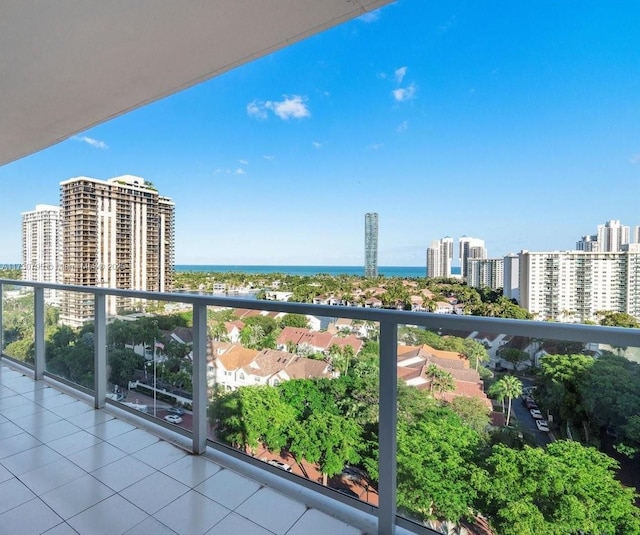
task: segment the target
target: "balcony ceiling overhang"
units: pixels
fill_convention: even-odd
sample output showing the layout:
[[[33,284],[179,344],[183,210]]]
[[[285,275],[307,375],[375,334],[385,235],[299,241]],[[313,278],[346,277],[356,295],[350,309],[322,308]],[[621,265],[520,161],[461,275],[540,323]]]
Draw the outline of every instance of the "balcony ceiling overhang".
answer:
[[[184,89],[340,23],[387,4],[391,0],[121,0],[17,0],[2,3],[0,11],[0,165],[33,153],[109,119]]]

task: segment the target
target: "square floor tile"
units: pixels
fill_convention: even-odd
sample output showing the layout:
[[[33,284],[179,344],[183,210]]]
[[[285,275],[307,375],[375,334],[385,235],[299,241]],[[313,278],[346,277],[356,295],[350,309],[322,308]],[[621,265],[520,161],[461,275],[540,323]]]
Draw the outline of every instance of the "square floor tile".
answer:
[[[153,516],[159,521],[178,533],[182,534],[197,535],[201,535],[205,533],[230,513],[230,510],[196,492],[191,490],[159,511]]]
[[[58,408],[65,405],[77,402],[78,400],[66,394],[59,393],[56,395],[48,396],[44,404],[48,410],[53,410],[54,408]]]
[[[38,495],[43,494],[77,478],[82,477],[86,472],[63,457],[62,459],[46,465],[21,475],[21,481],[35,493]]]
[[[176,532],[168,528],[153,517],[150,517],[127,531],[125,535],[176,535]],[[244,535],[239,533],[236,535]]]
[[[100,468],[126,456],[126,453],[106,442],[101,442],[93,446],[67,456],[68,459],[88,472],[92,472]]]
[[[39,499],[33,499],[0,515],[0,526],[3,533],[9,534],[32,535],[39,535],[62,522],[62,519],[57,515]]]
[[[45,408],[31,401],[28,401],[25,403],[12,408],[5,412],[5,415],[9,416],[12,420],[42,412],[46,410]]]
[[[166,475],[159,472],[156,472],[120,492],[120,495],[147,513],[153,514],[190,490],[190,488]]]
[[[263,487],[239,506],[236,510],[237,513],[279,535],[284,535],[306,511],[306,506],[287,497],[269,488]]]
[[[90,475],[88,474],[70,482],[39,496],[52,510],[62,518],[66,520],[75,515],[91,507],[114,494],[114,491]]]
[[[42,444],[39,440],[27,433],[22,433],[6,438],[0,439],[0,459],[2,459],[28,449],[38,446]]]
[[[136,427],[121,420],[113,419],[108,421],[102,422],[95,425],[87,430],[88,432],[97,436],[103,440],[109,440],[115,437],[136,429]]]
[[[17,478],[12,478],[0,484],[0,495],[3,499],[0,499],[0,513],[3,513],[33,499],[37,496],[32,492],[21,482]],[[0,523],[0,530],[2,526]]]
[[[112,463],[104,466],[92,472],[92,475],[117,492],[119,492],[153,473],[155,470],[148,465],[130,456],[127,456]]]
[[[58,407],[54,407],[52,408],[47,405],[47,408],[56,414],[61,416],[66,419],[67,418],[78,415],[85,412],[95,410],[90,405],[81,401],[76,400],[71,403],[65,404]]]
[[[133,453],[150,445],[160,440],[155,436],[147,432],[140,429],[135,429],[120,435],[109,440],[110,443],[116,447],[128,453]]]
[[[220,471],[193,489],[203,494],[230,509],[235,509],[246,500],[260,489],[260,485],[256,482],[227,469]]]
[[[21,395],[17,394],[5,397],[0,399],[0,414],[6,415],[7,417],[11,417],[10,409],[26,404],[31,404],[32,402]]]
[[[124,533],[136,525],[145,520],[148,515],[130,503],[120,496],[116,494],[71,518],[67,521],[69,525],[81,534],[94,535],[119,535]]]
[[[170,443],[165,441],[159,441],[153,444],[135,452],[133,456],[157,469],[161,469],[178,460],[187,455],[185,451]]]
[[[121,421],[115,419],[113,415],[107,413],[100,410],[91,410],[74,416],[69,417],[68,421],[93,434],[92,428],[109,421]]]
[[[206,535],[227,535],[231,534],[244,535],[273,535],[271,532],[243,517],[232,512],[220,522],[213,527]],[[323,534],[329,532],[323,532]]]
[[[161,469],[162,472],[190,487],[195,487],[222,469],[219,465],[202,456],[188,454],[183,457]]]
[[[30,433],[43,442],[49,443],[63,437],[79,432],[80,428],[63,419],[62,419],[35,429]]]
[[[14,475],[1,464],[0,465],[0,483],[4,482],[5,481],[14,477]]]
[[[361,531],[352,527],[347,524],[316,509],[309,509],[294,525],[287,533],[287,535],[324,535],[327,533],[334,535],[361,535]]]
[[[43,533],[43,535],[77,535],[77,532],[66,523],[61,523],[55,527]]]
[[[24,473],[28,472],[55,461],[62,459],[60,454],[45,445],[41,445],[34,448],[29,449],[6,458],[1,461],[2,465],[11,471],[14,475],[19,476]]]
[[[0,425],[0,437],[4,438],[8,438],[19,434],[24,432],[25,430],[18,426],[13,421],[5,420]]]
[[[35,431],[51,424],[62,420],[61,417],[47,410],[43,410],[43,411],[18,418],[12,418],[13,423],[20,427],[31,434]]]
[[[37,389],[32,390],[34,391],[23,392],[22,395],[26,398],[41,405],[45,406],[47,400],[61,395],[59,391],[45,385],[43,388]]]
[[[78,432],[65,436],[47,443],[51,448],[66,455],[69,455],[93,446],[101,442],[101,439],[85,431],[78,431]]]

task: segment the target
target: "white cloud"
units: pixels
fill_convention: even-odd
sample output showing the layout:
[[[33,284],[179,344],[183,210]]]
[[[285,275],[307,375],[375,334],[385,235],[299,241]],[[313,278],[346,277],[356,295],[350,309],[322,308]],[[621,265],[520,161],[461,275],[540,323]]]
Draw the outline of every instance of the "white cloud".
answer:
[[[313,141],[312,143],[315,148],[318,149],[322,147],[323,145],[323,143],[317,141]]]
[[[262,120],[267,119],[268,116],[263,104],[255,100],[247,105],[246,108],[248,115],[257,119]]]
[[[384,145],[381,143],[373,143],[367,146],[368,151],[369,150],[374,151],[380,150]]]
[[[248,115],[257,119],[264,120],[268,118],[268,110],[272,111],[275,115],[284,120],[292,118],[299,119],[310,117],[310,113],[306,103],[306,97],[295,95],[289,97],[285,95],[283,101],[261,101],[255,100],[248,104],[246,108]]]
[[[395,79],[397,83],[402,83],[407,71],[407,67],[403,66],[395,70],[394,73]]]
[[[400,133],[405,131],[408,127],[408,121],[405,120],[397,126],[396,131],[396,132]]]
[[[275,158],[275,156],[271,155],[264,155],[263,158],[268,161],[273,161]]]
[[[241,159],[237,161],[239,162],[239,163],[243,165],[247,165],[250,163],[246,160]]]
[[[633,155],[630,159],[630,163],[635,164],[636,164],[640,163],[640,153]]]
[[[104,142],[87,136],[74,136],[73,139],[78,141],[83,142],[95,148],[102,149],[109,149],[108,145]]]
[[[411,100],[415,95],[417,87],[416,85],[412,83],[408,87],[404,88],[399,88],[392,91],[393,96],[396,101],[401,102]]]
[[[305,101],[306,99],[298,95],[294,95],[290,97],[285,96],[284,100],[275,102],[269,101],[265,102],[265,107],[271,110],[279,117],[284,120],[287,120],[291,118],[300,119],[311,116]]]
[[[385,79],[387,78],[387,74],[384,72],[380,72],[376,74],[376,77],[380,79]]]
[[[377,10],[372,12],[368,12],[358,18],[360,20],[366,23],[371,23],[376,21],[379,20],[380,16],[380,10]]]
[[[234,174],[238,175],[242,175],[246,173],[245,169],[239,168],[235,170]]]

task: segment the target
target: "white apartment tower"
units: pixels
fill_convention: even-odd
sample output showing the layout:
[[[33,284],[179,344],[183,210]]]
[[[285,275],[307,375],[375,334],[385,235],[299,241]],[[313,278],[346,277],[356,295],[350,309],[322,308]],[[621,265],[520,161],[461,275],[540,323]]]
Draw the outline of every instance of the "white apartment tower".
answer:
[[[22,280],[54,283],[62,283],[62,251],[60,207],[42,204],[36,206],[35,210],[22,213]],[[56,305],[58,301],[58,292],[54,290],[45,290],[45,301]]]
[[[174,232],[175,206],[171,199],[161,196],[153,186],[137,176],[125,175],[105,181],[86,177],[74,178],[61,182],[61,208],[63,239],[63,280],[65,284],[151,291],[171,291],[174,262]],[[93,319],[93,301],[84,294],[65,292],[62,302],[61,321],[71,325],[81,325]],[[112,315],[131,304],[131,300],[109,296],[107,300],[107,314]]]
[[[519,283],[520,285],[519,264],[520,258],[518,254],[509,254],[503,258],[503,295],[509,299],[515,299],[519,304],[520,300]]]
[[[466,280],[468,276],[468,261],[472,259],[487,259],[487,254],[484,240],[472,237],[462,236],[459,240],[459,259],[462,277]]]
[[[503,258],[491,259],[482,258],[474,259],[469,258],[467,262],[468,269],[466,279],[468,286],[476,288],[488,288],[495,290],[503,288],[504,282],[504,263]]]
[[[431,247],[427,249],[427,263],[426,276],[429,278],[449,278],[452,274],[453,246],[453,239],[449,237],[445,237],[441,239],[432,242]]]
[[[621,224],[619,220],[611,220],[602,225],[598,225],[597,232],[597,240],[599,244],[598,250],[601,252],[618,252],[623,250],[623,246],[630,244],[630,227]]]
[[[519,289],[520,295],[519,304],[533,314],[535,319],[575,323],[587,321],[598,321],[597,312],[603,311],[624,312],[640,319],[640,255],[639,248],[627,245],[622,252],[584,252],[580,251],[548,252],[521,252],[519,256],[520,278]]]

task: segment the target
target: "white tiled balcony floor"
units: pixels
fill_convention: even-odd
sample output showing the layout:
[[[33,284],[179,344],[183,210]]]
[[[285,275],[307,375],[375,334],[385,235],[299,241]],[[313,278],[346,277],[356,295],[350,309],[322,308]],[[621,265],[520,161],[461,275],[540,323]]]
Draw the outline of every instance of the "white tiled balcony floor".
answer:
[[[25,535],[46,533],[50,535],[85,534],[91,535],[148,534],[270,535],[357,534],[361,531],[331,516],[292,499],[201,456],[196,456],[105,411],[95,410],[89,405],[0,363],[0,534]]]

